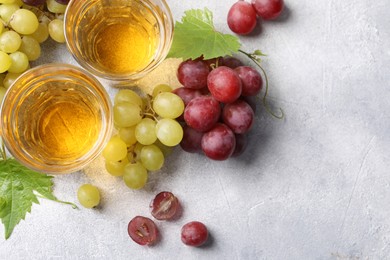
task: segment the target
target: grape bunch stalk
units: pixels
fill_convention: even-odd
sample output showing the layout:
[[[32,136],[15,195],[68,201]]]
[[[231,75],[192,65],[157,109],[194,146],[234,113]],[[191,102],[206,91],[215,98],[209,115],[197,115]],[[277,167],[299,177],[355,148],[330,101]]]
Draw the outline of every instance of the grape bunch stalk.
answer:
[[[55,41],[61,43],[65,42],[63,17],[69,0],[0,0],[0,101],[2,100],[7,88],[9,88],[18,76],[30,68],[30,62],[38,59],[41,55],[41,48],[40,44],[46,41],[49,37]]]
[[[119,90],[114,99],[114,123],[118,133],[113,136],[106,145],[102,154],[105,159],[105,168],[112,176],[122,176],[125,183],[130,189],[140,189],[144,187],[148,179],[148,172],[159,170],[164,164],[165,158],[170,152],[170,148],[176,146],[181,142],[183,135],[183,128],[176,119],[183,113],[185,104],[180,97],[172,92],[172,88],[164,83],[155,87],[152,95],[139,94],[133,90],[125,89]]]

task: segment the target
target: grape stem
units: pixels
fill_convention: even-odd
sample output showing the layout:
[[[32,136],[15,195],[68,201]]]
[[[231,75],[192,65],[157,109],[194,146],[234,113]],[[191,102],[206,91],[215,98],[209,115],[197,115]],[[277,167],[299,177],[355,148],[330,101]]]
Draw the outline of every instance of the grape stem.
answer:
[[[37,197],[51,200],[55,202],[61,203],[62,204],[71,205],[73,209],[78,209],[77,205],[74,204],[74,203],[63,201],[56,199],[51,199],[41,195],[42,194],[35,194]]]
[[[261,64],[261,60],[259,56],[266,56],[259,51],[255,51],[254,53],[248,53],[240,49],[239,51],[250,59],[259,67],[263,74],[265,79],[265,91],[264,95],[262,99],[263,106],[265,107],[266,111],[274,117],[278,119],[282,119],[284,118],[284,114],[283,110],[279,107],[280,112],[279,115],[275,114],[271,107],[270,106],[267,99],[269,87],[269,80],[267,74],[265,70],[262,66]]]

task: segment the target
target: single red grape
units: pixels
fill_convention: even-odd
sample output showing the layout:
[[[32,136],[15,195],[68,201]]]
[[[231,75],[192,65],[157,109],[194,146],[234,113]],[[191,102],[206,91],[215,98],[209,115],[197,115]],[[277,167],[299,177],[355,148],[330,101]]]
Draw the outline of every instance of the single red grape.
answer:
[[[180,143],[181,148],[185,151],[188,152],[193,153],[201,151],[201,142],[203,135],[203,133],[197,131],[187,125],[186,124],[183,128],[183,138],[181,142]]]
[[[179,207],[179,202],[177,198],[170,192],[164,191],[156,195],[154,199],[150,202],[151,213],[153,217],[159,220],[168,220],[173,218],[176,214]]]
[[[211,71],[207,79],[207,85],[210,92],[215,99],[221,102],[226,103],[230,103],[236,101],[240,97],[242,90],[242,84],[240,79],[237,73],[232,69],[225,66],[221,66]]]
[[[255,11],[253,7],[250,3],[243,1],[238,1],[231,7],[228,13],[227,18],[227,22],[230,29],[234,32],[238,34],[243,35],[251,33],[256,26],[257,22],[257,16]]]
[[[195,130],[199,132],[204,132],[209,130],[216,124],[219,119],[221,113],[221,109],[220,104],[216,99],[210,96],[202,96],[193,99],[188,103],[184,111],[184,119],[188,126],[192,127]]]
[[[209,73],[209,69],[208,65],[201,60],[186,60],[179,65],[178,72],[178,79],[181,84],[183,84],[184,87],[194,89],[200,89],[206,87],[207,83],[207,77]]]
[[[249,66],[240,66],[236,68],[235,69],[235,70],[238,74],[241,80],[242,84],[242,96],[253,96],[257,95],[261,91],[263,84],[263,82],[260,73],[255,69]]]
[[[183,243],[189,246],[193,246],[197,247],[202,245],[207,241],[208,237],[208,232],[207,227],[202,223],[197,221],[193,221],[184,225],[181,230],[181,239]]]
[[[155,224],[151,219],[144,217],[140,216],[136,216],[129,222],[128,227],[128,233],[131,239],[135,242],[141,245],[151,245],[156,242],[158,234],[158,230]]]
[[[204,154],[208,157],[214,160],[226,160],[231,156],[234,151],[236,143],[235,136],[230,128],[224,124],[218,123],[214,128],[207,132],[203,135],[201,144]]]
[[[258,16],[262,17],[265,20],[269,20],[277,18],[282,12],[284,7],[284,1],[282,0],[252,0],[252,4]]]
[[[254,113],[250,105],[243,100],[239,99],[233,103],[227,104],[224,106],[222,114],[223,122],[228,126],[229,126],[232,131],[237,134],[242,134],[248,132],[252,126],[254,121]]]

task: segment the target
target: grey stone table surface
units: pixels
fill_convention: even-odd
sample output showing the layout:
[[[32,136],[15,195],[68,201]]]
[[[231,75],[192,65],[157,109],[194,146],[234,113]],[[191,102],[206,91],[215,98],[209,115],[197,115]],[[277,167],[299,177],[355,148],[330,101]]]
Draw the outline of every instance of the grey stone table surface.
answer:
[[[277,120],[268,115],[259,102],[255,126],[249,135],[250,143],[243,156],[222,162],[211,161],[200,155],[188,154],[176,149],[161,171],[152,174],[146,189],[139,191],[129,190],[121,180],[104,173],[101,160],[79,173],[55,177],[55,195],[63,200],[76,201],[75,192],[81,184],[88,182],[98,186],[102,192],[102,206],[95,210],[75,209],[45,200],[33,206],[32,211],[16,228],[10,239],[0,238],[0,259],[390,259],[390,15],[390,0],[369,1],[301,0],[286,0],[287,9],[282,19],[271,22],[263,22],[253,35],[240,37],[245,50],[259,49],[268,54],[263,64],[270,78],[270,103],[276,107],[282,107],[286,115],[285,120]],[[148,205],[153,196],[161,190],[172,190],[181,200],[184,214],[177,221],[157,222],[162,238],[154,247],[141,247],[130,240],[127,233],[127,223],[136,215],[150,216]],[[186,9],[207,7],[213,12],[217,30],[229,32],[226,22],[226,13],[235,0],[211,1],[189,1],[167,0],[177,21]],[[190,220],[199,220],[207,225],[211,234],[210,244],[202,248],[189,248],[180,242],[180,227]],[[39,63],[58,61],[76,64],[64,47],[48,43]],[[111,95],[117,91],[107,86]]]

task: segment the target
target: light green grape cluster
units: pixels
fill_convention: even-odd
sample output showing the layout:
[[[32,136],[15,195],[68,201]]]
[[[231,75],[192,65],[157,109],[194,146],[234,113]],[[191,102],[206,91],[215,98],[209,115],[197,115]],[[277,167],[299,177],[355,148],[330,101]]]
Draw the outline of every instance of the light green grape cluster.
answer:
[[[164,164],[165,158],[169,153],[171,148],[179,144],[183,137],[183,130],[181,126],[175,119],[179,117],[184,111],[184,104],[181,98],[172,92],[172,88],[164,83],[155,87],[152,96],[141,94],[129,89],[119,90],[114,99],[114,123],[118,131],[118,133],[112,137],[106,145],[102,154],[105,159],[105,165],[107,172],[114,176],[122,176],[125,183],[130,189],[140,189],[144,187],[148,179],[148,172],[160,170]]]
[[[38,59],[41,55],[41,48],[40,44],[46,41],[50,37],[55,41],[61,43],[65,42],[63,15],[65,12],[67,5],[57,3],[55,0],[45,0],[47,1],[31,0],[26,1],[18,0],[0,0],[0,102],[1,102],[7,89],[16,79],[21,74],[30,68],[30,62]],[[30,3],[31,5],[25,4]]]

